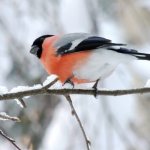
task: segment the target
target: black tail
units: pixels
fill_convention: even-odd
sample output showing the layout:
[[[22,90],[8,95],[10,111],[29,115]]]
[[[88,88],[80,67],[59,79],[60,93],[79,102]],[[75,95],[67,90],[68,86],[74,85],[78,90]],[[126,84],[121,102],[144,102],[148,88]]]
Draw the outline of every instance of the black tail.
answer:
[[[142,60],[149,60],[150,62],[150,54],[142,53],[138,52],[137,50],[124,48],[123,47],[117,48],[119,49],[115,48],[112,47],[107,49],[115,51],[119,53],[128,54],[134,56],[139,59]]]

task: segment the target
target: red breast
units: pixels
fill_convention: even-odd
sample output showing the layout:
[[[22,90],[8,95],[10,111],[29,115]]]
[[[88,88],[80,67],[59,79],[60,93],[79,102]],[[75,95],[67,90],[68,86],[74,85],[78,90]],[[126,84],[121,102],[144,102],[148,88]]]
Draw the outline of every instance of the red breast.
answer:
[[[57,49],[54,46],[55,43],[58,39],[59,41],[59,36],[51,36],[53,37],[46,38],[43,43],[42,47],[43,49],[42,54],[40,60],[41,58],[42,63],[49,74],[56,74],[59,78],[61,82],[65,82],[68,78],[72,76],[73,74],[74,69],[80,67],[86,63],[86,61],[90,55],[90,53],[89,51],[81,52],[72,53],[60,56],[56,55],[56,53]],[[88,82],[87,80],[82,79],[78,79],[75,77],[71,79],[73,80],[72,81],[77,83],[81,83]]]

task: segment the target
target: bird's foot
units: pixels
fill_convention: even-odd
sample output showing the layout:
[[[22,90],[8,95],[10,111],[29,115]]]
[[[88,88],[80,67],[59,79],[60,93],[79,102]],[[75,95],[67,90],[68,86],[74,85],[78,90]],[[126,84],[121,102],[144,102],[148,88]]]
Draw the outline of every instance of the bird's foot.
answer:
[[[98,87],[97,89],[98,83],[100,79],[99,79],[97,80],[96,81],[92,88],[94,89],[94,97],[96,98],[97,97]]]
[[[73,89],[74,88],[74,84],[71,80],[71,78],[68,78],[63,84],[64,87],[67,88]]]

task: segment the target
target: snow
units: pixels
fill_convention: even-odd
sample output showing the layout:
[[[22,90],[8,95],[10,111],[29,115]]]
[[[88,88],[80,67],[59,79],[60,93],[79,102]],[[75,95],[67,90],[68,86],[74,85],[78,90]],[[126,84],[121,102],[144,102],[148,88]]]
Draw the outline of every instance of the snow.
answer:
[[[14,99],[18,105],[22,108],[24,108],[23,104],[19,101],[21,100],[15,99]],[[28,96],[28,98],[29,98],[29,97]]]
[[[38,89],[42,88],[42,85],[41,84],[37,84],[31,87],[27,86],[18,86],[13,88],[8,92],[10,93],[14,93],[21,92],[25,91]]]
[[[56,79],[58,77],[55,75],[50,75],[50,77],[49,75],[45,81],[44,80],[43,86],[46,86],[47,85]]]
[[[150,79],[148,79],[144,87],[150,87]]]
[[[0,120],[4,121],[9,120],[19,121],[21,120],[17,117],[14,117],[10,116],[5,112],[0,112]]]
[[[4,120],[2,121],[8,120],[7,117],[9,116],[4,112],[0,112],[0,120]],[[2,116],[4,117],[1,117]]]

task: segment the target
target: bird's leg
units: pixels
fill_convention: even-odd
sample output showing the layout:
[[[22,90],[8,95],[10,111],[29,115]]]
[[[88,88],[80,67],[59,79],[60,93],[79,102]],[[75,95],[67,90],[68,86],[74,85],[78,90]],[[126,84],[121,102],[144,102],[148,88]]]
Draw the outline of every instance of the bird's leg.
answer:
[[[67,79],[63,84],[63,86],[67,83],[71,84],[74,89],[74,84],[71,80],[73,77],[73,75],[68,78]]]
[[[95,98],[97,95],[98,88],[97,90],[98,83],[100,79],[97,79],[95,83],[92,87],[94,90],[94,94]]]

